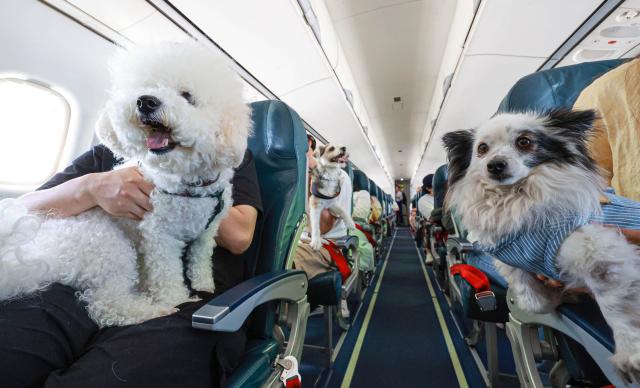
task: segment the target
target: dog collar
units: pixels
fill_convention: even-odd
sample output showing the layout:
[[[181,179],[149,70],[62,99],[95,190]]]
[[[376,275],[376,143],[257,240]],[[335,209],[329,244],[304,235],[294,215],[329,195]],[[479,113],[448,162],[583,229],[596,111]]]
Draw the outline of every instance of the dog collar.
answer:
[[[328,196],[323,194],[318,191],[317,184],[316,182],[312,182],[311,187],[311,191],[312,195],[318,198],[328,200],[336,198],[340,193],[340,188],[339,188],[334,196]]]
[[[188,190],[178,193],[172,193],[164,190],[160,190],[161,193],[171,195],[175,195],[184,197],[203,198],[208,197],[219,198],[223,190],[213,193],[214,194],[197,195],[193,193]],[[210,186],[214,184],[218,181],[220,174],[216,178],[211,180],[206,180],[195,183],[184,183],[188,187],[192,187],[197,188]]]

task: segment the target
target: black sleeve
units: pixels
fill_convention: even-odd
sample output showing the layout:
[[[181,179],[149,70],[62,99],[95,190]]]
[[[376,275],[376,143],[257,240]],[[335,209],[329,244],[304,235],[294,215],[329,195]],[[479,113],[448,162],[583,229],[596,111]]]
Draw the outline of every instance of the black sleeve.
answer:
[[[255,208],[260,214],[262,211],[262,204],[255,163],[253,156],[248,149],[245,153],[244,158],[241,164],[236,170],[234,177],[232,181],[233,185],[233,190],[232,194],[233,200],[233,206],[240,205],[249,205]]]
[[[36,190],[42,190],[54,187],[65,182],[78,177],[91,173],[110,171],[118,161],[112,152],[103,145],[97,145],[74,160],[71,165],[66,168],[61,172],[57,173],[40,187]]]

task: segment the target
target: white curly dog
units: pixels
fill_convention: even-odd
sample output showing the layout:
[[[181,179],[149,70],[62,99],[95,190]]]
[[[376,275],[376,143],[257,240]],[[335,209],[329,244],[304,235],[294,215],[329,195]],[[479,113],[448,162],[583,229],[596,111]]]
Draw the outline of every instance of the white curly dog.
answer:
[[[194,289],[213,291],[212,255],[219,223],[231,206],[231,180],[234,168],[242,161],[251,127],[250,108],[243,102],[241,82],[220,57],[196,43],[167,43],[135,48],[119,56],[112,66],[113,89],[95,129],[101,142],[126,161],[125,166],[138,165],[144,177],[156,186],[150,197],[153,208],[141,221],[112,217],[99,207],[69,218],[29,214],[19,201],[11,199],[0,202],[0,300],[16,298],[45,288],[55,282],[77,288],[79,299],[86,302],[89,316],[102,327],[132,324],[174,312],[174,307],[191,299],[183,278],[182,250],[186,250],[186,272]]]

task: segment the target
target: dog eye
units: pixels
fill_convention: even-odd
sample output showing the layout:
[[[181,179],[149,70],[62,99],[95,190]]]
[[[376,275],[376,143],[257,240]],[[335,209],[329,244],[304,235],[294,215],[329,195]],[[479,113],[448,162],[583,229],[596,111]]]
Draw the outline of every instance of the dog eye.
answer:
[[[483,155],[487,153],[489,149],[489,146],[485,143],[480,143],[477,148],[477,151],[479,155]]]
[[[194,105],[195,105],[195,101],[193,97],[190,92],[186,91],[184,91],[180,93],[181,96],[186,99],[189,104]]]
[[[525,137],[520,137],[516,140],[516,144],[519,149],[523,150],[527,150],[531,148],[532,142],[529,138]]]

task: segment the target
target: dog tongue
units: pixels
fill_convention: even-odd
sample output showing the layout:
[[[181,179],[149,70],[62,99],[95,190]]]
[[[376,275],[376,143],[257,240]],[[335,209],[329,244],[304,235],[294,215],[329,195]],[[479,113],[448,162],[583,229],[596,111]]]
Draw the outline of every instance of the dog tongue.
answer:
[[[148,136],[147,141],[147,147],[152,150],[157,149],[163,148],[168,146],[170,141],[170,134],[167,132],[154,131]]]

